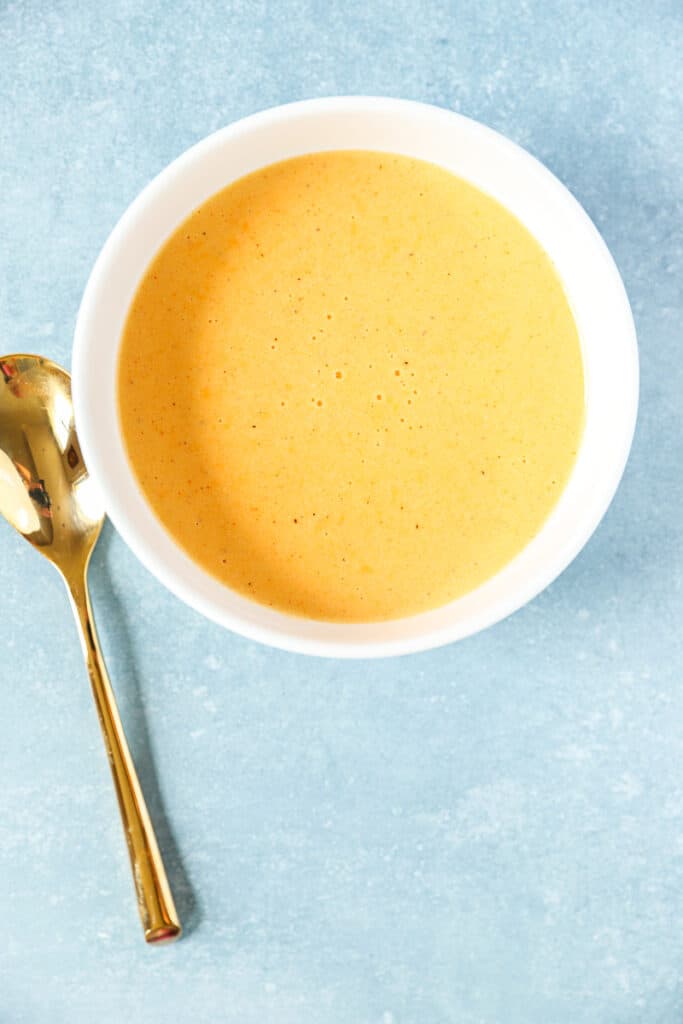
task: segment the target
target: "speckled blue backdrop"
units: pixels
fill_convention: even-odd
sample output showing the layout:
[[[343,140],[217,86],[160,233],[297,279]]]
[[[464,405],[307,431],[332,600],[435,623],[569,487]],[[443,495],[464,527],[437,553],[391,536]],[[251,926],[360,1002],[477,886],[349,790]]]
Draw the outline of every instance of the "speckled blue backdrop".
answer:
[[[393,94],[449,106],[500,129],[546,162],[583,202],[613,250],[633,304],[642,353],[642,407],[633,454],[619,494],[599,531],[571,568],[533,604],[483,635],[430,654],[368,664],[310,660],[269,650],[221,631],[176,601],[138,563],[110,528],[97,549],[90,578],[102,640],[186,925],[186,938],[175,946],[149,950],[142,942],[113,791],[67,602],[57,575],[2,523],[0,571],[0,1021],[4,1024],[166,1024],[167,1020],[259,1024],[672,1024],[683,1016],[683,569],[682,396],[683,8],[678,0],[571,2],[550,0],[279,2],[21,0],[0,5],[0,350],[39,350],[68,365],[76,310],[90,267],[116,219],[142,186],[173,157],[210,131],[255,110],[287,100],[346,92]]]

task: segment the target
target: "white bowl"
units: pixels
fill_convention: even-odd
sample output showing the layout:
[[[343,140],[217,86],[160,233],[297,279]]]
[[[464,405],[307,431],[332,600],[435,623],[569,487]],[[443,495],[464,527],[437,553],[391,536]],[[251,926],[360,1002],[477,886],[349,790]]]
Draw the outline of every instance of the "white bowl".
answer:
[[[494,131],[455,113],[421,104],[386,98],[342,97],[301,102],[268,110],[226,127],[189,149],[156,177],[124,213],[102,250],[88,282],[78,316],[73,353],[73,388],[77,426],[87,466],[103,493],[106,509],[118,531],[150,571],[180,598],[211,619],[247,637],[296,652],[341,657],[372,657],[416,652],[465,637],[509,615],[545,588],[579,552],[602,519],[620,480],[632,441],[638,402],[638,359],[634,324],[622,281],[604,242],[580,205],[557,179],[532,156]],[[234,180],[265,165],[304,153],[332,149],[359,149],[395,152],[434,162],[468,180],[503,203],[529,228],[551,257],[566,289],[578,326],[584,361],[586,388],[586,425],[575,467],[555,509],[539,533],[510,564],[476,590],[436,610],[404,619],[368,624],[342,624],[313,621],[268,609],[233,592],[195,564],[165,531],[143,496],[125,454],[116,405],[117,354],[128,308],[145,269],[164,240],[206,198]]]

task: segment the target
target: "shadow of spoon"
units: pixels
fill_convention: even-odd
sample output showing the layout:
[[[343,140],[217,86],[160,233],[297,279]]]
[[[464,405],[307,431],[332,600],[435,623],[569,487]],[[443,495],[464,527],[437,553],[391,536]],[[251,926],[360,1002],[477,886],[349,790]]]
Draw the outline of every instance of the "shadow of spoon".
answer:
[[[164,859],[179,916],[183,922],[183,931],[186,936],[196,930],[202,919],[201,907],[193,888],[166,811],[157,773],[147,721],[146,709],[136,665],[129,624],[129,616],[121,599],[114,586],[109,568],[115,533],[110,523],[106,521],[92,560],[91,590],[100,597],[98,603],[107,605],[106,628],[101,630],[106,640],[107,636],[116,636],[117,659],[123,667],[117,687],[122,701],[129,711],[126,722],[128,739],[146,797],[151,817],[154,821],[158,840]]]

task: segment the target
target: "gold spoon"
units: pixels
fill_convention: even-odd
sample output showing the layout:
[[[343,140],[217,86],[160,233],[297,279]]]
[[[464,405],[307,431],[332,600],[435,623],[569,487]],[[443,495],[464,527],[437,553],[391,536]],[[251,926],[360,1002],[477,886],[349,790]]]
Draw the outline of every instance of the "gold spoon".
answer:
[[[80,635],[124,825],[145,939],[149,943],[169,942],[181,936],[181,929],[160,852],[125,736],[95,631],[87,585],[87,567],[104,520],[104,510],[83,461],[75,428],[69,374],[49,360],[33,355],[16,354],[0,357],[0,512],[29,542],[58,568],[67,586]]]

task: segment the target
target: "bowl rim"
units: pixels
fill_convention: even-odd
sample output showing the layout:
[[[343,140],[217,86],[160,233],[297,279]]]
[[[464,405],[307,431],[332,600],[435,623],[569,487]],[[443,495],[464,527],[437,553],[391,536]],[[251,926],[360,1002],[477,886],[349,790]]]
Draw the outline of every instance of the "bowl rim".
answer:
[[[210,619],[247,638],[292,652],[329,657],[365,658],[407,654],[431,649],[473,634],[501,620],[521,608],[559,576],[587,542],[610,505],[623,474],[633,440],[638,410],[639,372],[635,326],[622,279],[604,240],[579,202],[545,165],[511,140],[483,124],[450,110],[414,101],[377,96],[333,96],[275,106],[229,124],[191,146],[156,175],[127,208],[105,242],[89,276],[77,316],[72,361],[72,381],[76,422],[86,465],[101,490],[107,512],[117,530],[147,569],[180,599]],[[219,148],[244,136],[312,116],[355,113],[412,115],[426,123],[456,125],[517,161],[529,176],[551,191],[590,240],[620,309],[623,365],[621,369],[623,413],[616,452],[605,475],[601,476],[592,514],[561,549],[527,580],[517,586],[507,597],[462,619],[404,636],[400,626],[430,617],[431,613],[385,623],[329,624],[272,611],[242,597],[223,584],[219,585],[240,609],[236,612],[221,605],[200,587],[191,585],[152,550],[126,506],[126,496],[117,492],[107,470],[108,448],[99,423],[99,410],[92,390],[93,358],[92,349],[108,283],[127,237],[155,199]],[[174,546],[204,579],[218,582],[171,541]],[[373,629],[395,625],[392,635],[382,640],[372,639]],[[130,478],[139,495],[143,495],[129,468]],[[165,230],[165,238],[178,226],[176,222]],[[169,537],[159,520],[156,527]],[[271,158],[254,167],[274,162]]]

